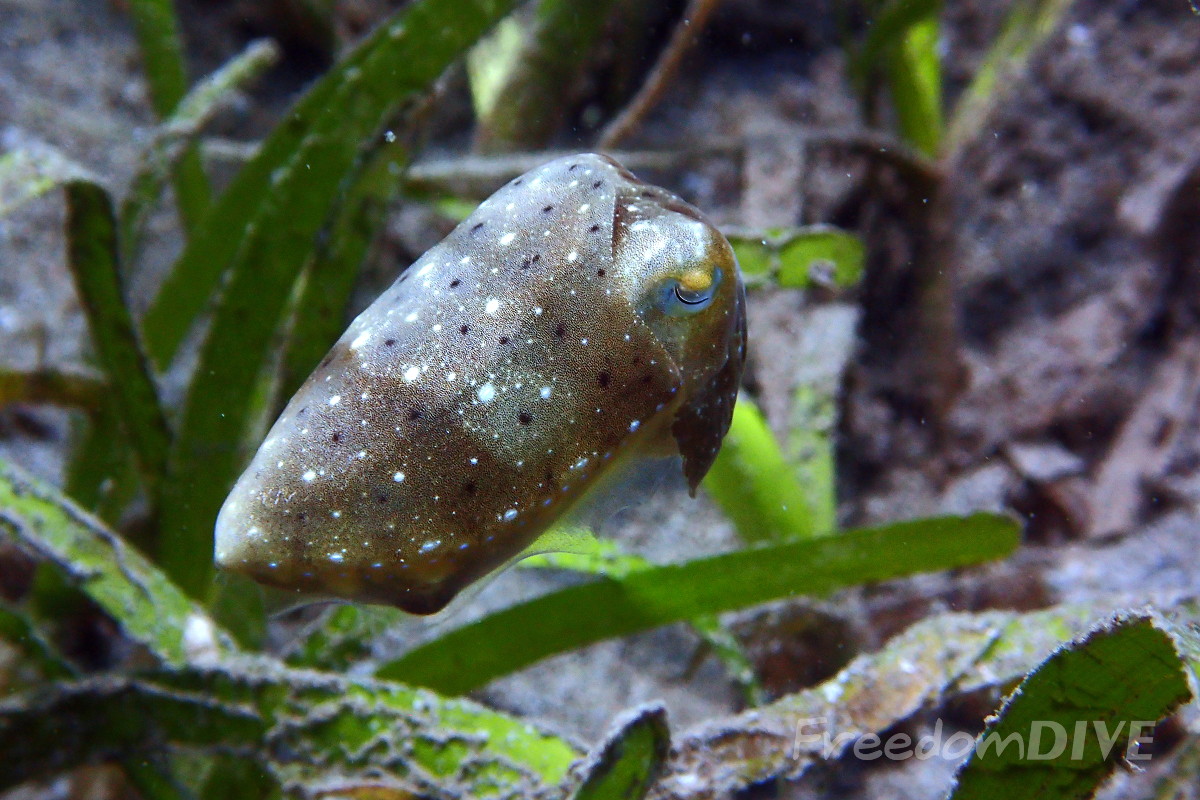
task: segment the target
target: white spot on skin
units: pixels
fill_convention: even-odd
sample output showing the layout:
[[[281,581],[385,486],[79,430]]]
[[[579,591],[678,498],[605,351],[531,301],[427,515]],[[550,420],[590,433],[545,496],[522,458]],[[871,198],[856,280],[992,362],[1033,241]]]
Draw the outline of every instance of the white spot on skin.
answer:
[[[505,511],[502,518],[506,521],[511,521],[515,519],[518,515],[518,511],[514,509],[510,509]]]
[[[540,396],[544,399],[550,399],[552,392],[552,388],[549,386],[543,386],[540,390]]]
[[[510,232],[503,235],[499,240],[499,245],[506,246],[512,243],[515,238],[515,233]]]
[[[342,562],[344,558],[343,554],[339,552],[329,554],[329,560],[338,563]]]
[[[335,519],[337,519],[341,517],[342,513],[340,510],[335,510],[331,512],[331,516]]]
[[[494,399],[496,392],[495,386],[490,382],[488,382],[479,387],[477,391],[477,396],[480,402],[487,403]]]
[[[453,382],[457,376],[455,372],[451,371],[446,373],[446,378],[447,382]]]
[[[335,395],[330,398],[328,402],[330,406],[335,406],[339,404],[341,400],[341,395]]]
[[[419,552],[424,553],[432,551],[441,545],[441,540],[433,540],[423,543],[419,549]]]
[[[578,252],[574,250],[571,250],[566,257],[566,262],[573,262],[577,260],[578,256]]]
[[[303,474],[302,479],[306,482],[312,482],[317,476],[315,471],[310,469]]]
[[[487,314],[493,315],[500,309],[500,301],[495,298],[489,298],[486,303],[484,309]]]
[[[360,450],[357,454],[357,458],[361,460],[366,458],[367,454],[365,450]]]
[[[418,312],[412,312],[405,317],[405,321],[410,323],[416,321],[419,316]]]
[[[585,214],[591,208],[590,204],[582,204],[578,209],[578,214]]]
[[[539,306],[535,306],[533,309],[533,313],[535,316],[539,316],[543,313],[543,309]]]
[[[365,331],[354,339],[350,346],[351,348],[356,350],[363,346],[369,340],[371,335],[369,331]]]
[[[420,377],[421,371],[417,366],[411,366],[407,368],[403,374],[404,381],[411,383],[415,381]]]
[[[405,474],[399,471],[393,474],[393,481],[399,483],[404,482],[405,478]]]
[[[629,431],[632,432],[636,431],[640,426],[640,420],[635,420],[630,423],[629,427]]]

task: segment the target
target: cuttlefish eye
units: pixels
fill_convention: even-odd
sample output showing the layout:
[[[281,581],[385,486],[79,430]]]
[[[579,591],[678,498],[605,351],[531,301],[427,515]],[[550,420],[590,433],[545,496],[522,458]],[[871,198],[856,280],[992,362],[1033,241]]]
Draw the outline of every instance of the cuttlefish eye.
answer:
[[[428,251],[355,320],[286,407],[220,510],[214,555],[219,566],[287,590],[397,606],[412,613],[436,613],[466,586],[541,544],[548,529],[621,480],[611,480],[643,459],[678,458],[693,493],[714,459],[729,425],[745,358],[745,293],[731,246],[698,211],[673,195],[639,180],[610,158],[585,154],[558,159],[515,179],[495,193],[443,241]]]
[[[712,273],[703,273],[698,270],[679,279],[671,280],[663,293],[662,308],[666,313],[676,315],[694,314],[705,309],[712,303],[723,276],[723,271],[717,267]]]

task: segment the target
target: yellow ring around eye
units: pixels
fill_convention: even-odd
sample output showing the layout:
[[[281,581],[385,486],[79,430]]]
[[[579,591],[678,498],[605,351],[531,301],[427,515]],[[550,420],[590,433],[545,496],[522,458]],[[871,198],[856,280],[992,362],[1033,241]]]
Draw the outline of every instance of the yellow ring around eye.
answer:
[[[700,269],[691,269],[684,273],[679,279],[679,286],[686,291],[698,293],[707,291],[713,286],[713,272]]]

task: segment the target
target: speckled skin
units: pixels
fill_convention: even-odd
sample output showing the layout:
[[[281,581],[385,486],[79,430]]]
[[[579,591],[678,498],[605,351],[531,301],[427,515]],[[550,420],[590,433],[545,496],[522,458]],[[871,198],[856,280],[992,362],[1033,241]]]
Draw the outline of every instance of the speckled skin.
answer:
[[[288,405],[219,513],[216,534],[217,565],[278,587],[400,607],[415,614],[439,611],[464,587],[519,554],[592,487],[634,458],[679,454],[692,492],[714,459],[730,420],[744,360],[744,291],[731,247],[695,209],[665,191],[646,185],[606,156],[580,155],[556,160],[508,183],[418,261],[357,318]],[[713,284],[701,304],[671,292],[705,277]]]

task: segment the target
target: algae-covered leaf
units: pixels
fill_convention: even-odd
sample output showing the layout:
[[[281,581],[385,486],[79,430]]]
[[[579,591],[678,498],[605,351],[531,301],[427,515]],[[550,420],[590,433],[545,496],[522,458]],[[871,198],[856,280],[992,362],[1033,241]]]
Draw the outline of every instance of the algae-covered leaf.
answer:
[[[133,676],[114,675],[55,685],[35,694],[0,700],[0,790],[100,758],[139,758],[179,749],[212,755],[236,752],[252,759],[290,794],[330,796],[360,785],[429,797],[517,798],[543,796],[568,779],[569,768],[582,754],[578,746],[526,722],[487,709],[469,701],[443,699],[425,690],[284,667],[274,660],[241,658],[212,665]]]
[[[649,790],[669,752],[670,736],[665,710],[660,704],[629,709],[614,725],[614,730],[583,767],[583,783],[574,795],[574,800],[640,800]]]
[[[123,293],[115,217],[110,199],[104,188],[90,182],[72,181],[66,185],[69,263],[88,322],[97,356],[107,375],[109,388],[113,395],[113,410],[120,415],[123,430],[136,455],[143,479],[153,495],[166,468],[170,434],[155,384],[142,350],[140,341]]]
[[[829,225],[815,225],[755,232],[739,229],[725,230],[749,285],[776,285],[786,288],[807,288],[814,285],[829,287],[846,288],[859,283],[865,266],[865,246],[857,236]]]
[[[160,556],[164,568],[193,597],[206,597],[212,573],[212,530],[217,511],[242,462],[241,443],[251,414],[259,379],[294,284],[363,149],[371,144],[386,120],[406,104],[414,104],[431,83],[512,4],[512,0],[423,0],[400,11],[308,92],[235,179],[184,252],[145,321],[146,338],[159,362],[169,359],[223,272],[229,273],[185,403],[181,428],[170,462],[166,486]]]
[[[1188,674],[1172,634],[1152,614],[1119,618],[1055,653],[1026,678],[980,736],[968,762],[960,772],[951,800],[985,800],[1018,796],[1069,799],[1090,797],[1123,758],[1135,763],[1146,755],[1138,752],[1137,738],[1150,735],[1157,722],[1193,696]]]
[[[231,641],[198,606],[173,585],[153,564],[114,533],[55,490],[0,459],[0,530],[15,538],[16,544],[36,556],[50,562],[112,617],[130,638],[144,645],[165,664],[181,665],[194,657],[218,654],[232,649]]]
[[[947,517],[907,522],[817,539],[751,549],[631,573],[621,579],[609,578],[558,591],[496,613],[450,632],[382,667],[377,674],[450,693],[462,693],[548,656],[609,638],[800,594],[822,594],[847,586],[884,580],[917,572],[959,567],[1005,556],[1019,544],[1019,527],[1008,517],[978,513],[969,517]]]
[[[1065,605],[1027,614],[993,611],[976,614],[948,613],[924,619],[887,643],[880,651],[859,656],[832,678],[816,686],[739,715],[709,720],[675,737],[673,754],[659,788],[664,796],[685,798],[720,796],[779,778],[798,778],[815,765],[840,758],[865,736],[886,732],[924,708],[936,707],[962,694],[1009,689],[1066,641],[1083,634],[1101,620],[1111,618],[1114,606],[1108,603]]]

